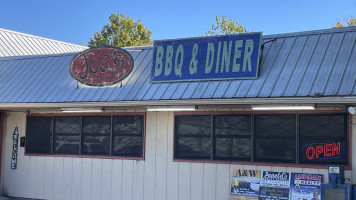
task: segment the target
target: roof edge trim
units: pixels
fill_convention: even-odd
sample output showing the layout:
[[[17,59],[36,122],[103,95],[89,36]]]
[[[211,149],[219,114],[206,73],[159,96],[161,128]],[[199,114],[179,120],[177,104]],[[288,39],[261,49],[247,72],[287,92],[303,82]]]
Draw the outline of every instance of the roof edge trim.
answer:
[[[292,32],[285,33],[281,33],[273,34],[263,35],[263,39],[283,38],[290,37],[301,36],[312,35],[321,34],[334,33],[338,33],[351,32],[356,31],[356,27],[355,26],[353,27],[333,28],[323,29],[304,31]]]
[[[351,97],[341,97],[307,98],[248,98],[244,99],[240,98],[232,99],[205,99],[173,100],[167,100],[145,101],[131,101],[109,102],[74,102],[52,103],[0,103],[0,110],[17,109],[42,108],[50,108],[73,107],[91,107],[95,106],[108,107],[121,107],[144,106],[148,106],[189,105],[237,105],[260,104],[351,104],[355,105],[356,99],[356,95]]]

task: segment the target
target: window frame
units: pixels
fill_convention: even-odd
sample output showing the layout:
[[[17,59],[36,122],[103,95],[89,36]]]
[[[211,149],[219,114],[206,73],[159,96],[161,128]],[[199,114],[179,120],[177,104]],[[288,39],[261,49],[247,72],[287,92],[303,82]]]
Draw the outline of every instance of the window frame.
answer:
[[[27,138],[28,134],[28,130],[27,117],[52,117],[53,119],[56,117],[80,117],[81,123],[81,128],[80,126],[81,131],[79,135],[80,138],[79,143],[79,154],[66,154],[60,153],[58,154],[54,152],[55,143],[54,145],[54,138],[50,142],[51,148],[51,152],[42,154],[38,153],[26,153],[26,143],[25,148],[24,155],[29,156],[57,157],[62,157],[85,158],[92,158],[115,159],[138,160],[145,160],[145,154],[146,132],[146,112],[129,112],[125,113],[119,112],[105,112],[103,113],[75,113],[71,114],[65,113],[34,113],[26,114],[26,128],[25,137]],[[141,157],[125,156],[115,156],[113,152],[113,146],[112,148],[113,138],[113,121],[112,121],[115,116],[137,116],[142,117],[142,123],[141,127],[142,131],[141,140]],[[104,116],[110,117],[110,131],[109,136],[110,142],[109,140],[110,150],[109,155],[98,155],[82,154],[83,137],[86,135],[82,132],[83,126],[83,118],[91,116],[96,117]],[[52,129],[52,137],[58,136],[54,133],[54,125]]]
[[[112,121],[113,119],[113,115],[91,116],[93,115],[89,116],[81,116],[81,122],[80,147],[80,153],[81,155],[106,156],[106,154],[100,155],[100,153],[90,153],[88,147],[88,151],[84,152],[84,147],[85,147],[84,143],[86,142],[86,138],[93,138],[102,137],[107,138],[109,139],[108,144],[109,152],[109,156],[112,156],[111,146],[112,138],[112,133],[113,125]],[[89,133],[84,131],[84,127],[88,124],[85,123],[86,117],[88,121],[90,118],[94,118],[96,117],[100,117],[109,118],[108,124],[103,124],[103,126],[108,125],[109,125],[108,129],[109,128],[107,133],[103,133],[93,132]],[[97,143],[94,143],[94,145],[97,145]]]
[[[115,131],[114,122],[116,117],[128,116],[126,115],[112,115],[111,126],[112,127],[111,132],[111,136],[110,137],[112,138],[110,142],[111,150],[111,155],[117,157],[122,157],[119,155],[115,155],[115,137],[140,137],[141,139],[141,147],[144,151],[144,139],[143,135],[142,135],[145,129],[145,125],[144,120],[145,122],[145,117],[143,117],[141,127],[141,137],[139,134],[131,133],[130,134],[126,133],[125,134],[119,133],[121,134],[114,133]],[[143,156],[143,151],[141,151],[141,156]],[[140,116],[138,115],[130,115],[133,116]]]
[[[342,137],[345,137],[346,152],[345,152],[348,158],[348,163],[346,164],[331,164],[334,165],[342,165],[346,166],[350,165],[351,161],[351,155],[349,154],[352,154],[351,147],[351,116],[348,112],[345,120],[344,118],[343,130],[344,128],[345,132]],[[303,139],[305,138],[302,138],[307,136],[302,136],[302,130],[299,130],[298,138],[299,142],[299,148],[304,146],[302,143]],[[335,137],[337,136],[329,136],[325,135],[330,138],[329,139],[325,139],[327,140],[339,138],[342,136]],[[300,157],[300,154],[298,154],[298,158],[300,163],[305,164]],[[312,114],[311,114],[308,116],[315,115],[321,115],[323,114],[314,113]],[[316,136],[312,136],[311,138],[310,135],[308,139],[312,139],[317,138]],[[309,165],[311,164],[315,164],[315,161],[311,161]],[[301,115],[299,115],[298,120],[301,121]],[[299,129],[301,129],[301,126],[299,126]],[[339,144],[341,142],[340,140]]]
[[[201,134],[182,134],[182,136],[180,137],[186,138],[190,138],[205,139],[209,138],[210,140],[212,139],[212,135],[211,133],[207,134],[203,134],[199,133]],[[178,137],[175,136],[178,134],[174,134],[174,139],[175,137],[174,143],[174,147],[180,148],[179,147],[179,142]],[[209,127],[210,125],[210,131],[212,126],[211,121],[212,120],[211,117],[213,116],[205,115],[198,115],[200,116],[204,116],[208,118],[210,118],[210,122]],[[210,150],[209,154],[210,156],[212,152],[211,145],[213,145],[213,141],[210,141],[210,145],[209,145]],[[196,158],[195,160],[206,160],[205,158],[201,158],[204,156],[200,156],[200,158]],[[173,151],[173,157],[175,158],[177,155],[176,151]],[[174,125],[174,133],[176,132],[176,128]],[[176,119],[176,118],[177,117],[173,118]]]
[[[174,118],[173,127],[176,126],[175,121],[175,116],[186,115],[205,115],[214,117],[216,115],[220,116],[227,115],[251,115],[251,119],[256,115],[268,115],[291,114],[296,116],[296,122],[297,124],[295,137],[296,147],[296,156],[295,163],[288,163],[266,162],[255,162],[255,146],[254,122],[250,125],[252,126],[251,145],[251,161],[221,160],[214,160],[212,153],[209,159],[195,159],[175,158],[175,146],[177,137],[174,128],[173,139],[173,161],[178,162],[187,162],[210,163],[233,164],[251,165],[268,166],[298,167],[303,167],[321,169],[327,169],[329,164],[306,164],[299,161],[300,152],[299,147],[300,143],[299,138],[300,138],[299,129],[299,121],[300,115],[307,114],[307,115],[316,114],[332,115],[333,114],[345,114],[345,125],[346,139],[345,144],[348,146],[345,148],[348,152],[347,159],[348,164],[342,166],[345,166],[345,169],[350,169],[352,162],[351,158],[352,154],[351,149],[351,118],[349,113],[345,111],[339,110],[319,110],[315,111],[211,111],[183,112],[174,112]],[[214,148],[210,151],[215,151],[216,148]]]
[[[232,114],[234,115],[231,114],[227,115],[211,115],[212,117],[212,134],[213,142],[212,146],[213,148],[213,152],[212,159],[216,158],[216,160],[228,160],[226,161],[233,159],[233,157],[225,157],[225,159],[221,157],[218,156],[216,152],[217,150],[216,146],[217,140],[218,138],[222,138],[226,139],[227,138],[244,139],[248,139],[250,144],[250,146],[249,157],[253,156],[254,158],[253,151],[253,139],[251,133],[254,127],[252,126],[253,116],[248,114],[238,114],[240,115]],[[250,123],[250,134],[248,135],[222,135],[216,134],[216,130],[215,121],[217,116],[243,116],[248,118]],[[243,161],[243,159],[240,160],[243,162],[250,162],[248,161]]]
[[[54,119],[53,120],[53,132],[52,130],[53,138],[52,140],[53,142],[51,150],[51,154],[58,155],[72,155],[74,154],[66,153],[57,153],[56,149],[57,141],[57,137],[60,136],[75,136],[79,137],[78,144],[78,155],[80,155],[81,151],[81,142],[82,140],[80,132],[81,132],[82,128],[81,126],[78,135],[74,135],[69,133],[59,133],[56,131],[56,127],[57,121],[58,117],[62,117],[62,116],[52,116]],[[65,117],[79,117],[80,123],[81,125],[82,123],[82,117],[80,116],[63,116]],[[55,118],[53,117],[57,117],[57,118]],[[26,129],[27,131],[27,126]],[[55,133],[57,134],[54,134]]]
[[[251,126],[253,126],[254,127],[252,133],[254,139],[253,140],[253,146],[252,150],[253,156],[253,161],[251,162],[260,163],[283,163],[288,164],[288,163],[293,164],[298,164],[298,162],[296,156],[299,148],[298,147],[298,140],[296,140],[298,133],[298,123],[297,118],[298,120],[298,114],[283,113],[276,113],[272,114],[251,114],[252,120],[253,118]],[[279,142],[285,140],[290,140],[294,141],[295,148],[294,149],[294,157],[295,155],[294,161],[288,162],[287,161],[283,162],[282,161],[282,159],[278,160],[277,158],[274,158],[274,161],[267,162],[268,158],[258,158],[260,159],[258,162],[256,150],[257,152],[257,140],[276,140]],[[293,118],[294,124],[294,135],[281,137],[281,135],[268,135],[270,136],[262,135],[258,136],[257,134],[256,127],[256,118],[259,117],[264,117],[267,116],[278,116],[278,117],[282,116],[286,116],[286,117],[290,116],[294,116],[294,120]]]

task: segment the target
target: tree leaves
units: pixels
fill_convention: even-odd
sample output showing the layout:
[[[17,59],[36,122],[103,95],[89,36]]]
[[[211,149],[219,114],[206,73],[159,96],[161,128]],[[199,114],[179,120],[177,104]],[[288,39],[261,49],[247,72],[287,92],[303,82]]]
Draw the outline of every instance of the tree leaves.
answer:
[[[247,33],[249,32],[241,23],[240,25],[236,19],[233,19],[223,16],[221,18],[218,16],[216,16],[216,25],[212,25],[212,29],[211,30],[206,32],[206,35],[211,36],[221,35],[234,34],[243,33]]]
[[[356,26],[356,18],[352,17],[348,18],[350,19],[345,20],[346,24],[346,25],[339,21],[332,27],[334,28],[340,28],[344,27],[348,26],[346,27]]]
[[[143,46],[152,44],[151,40],[151,36],[152,32],[143,25],[140,21],[140,19],[135,23],[132,18],[128,17],[121,13],[122,14],[111,14],[109,17],[110,24],[105,24],[99,34],[98,30],[88,42],[88,46],[91,47],[105,46],[106,45],[121,47],[138,46]]]

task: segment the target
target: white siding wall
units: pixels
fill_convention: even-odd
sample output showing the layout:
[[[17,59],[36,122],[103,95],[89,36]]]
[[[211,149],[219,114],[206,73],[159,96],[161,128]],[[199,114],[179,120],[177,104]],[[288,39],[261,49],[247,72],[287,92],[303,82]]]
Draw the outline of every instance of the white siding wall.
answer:
[[[4,194],[11,196],[43,199],[74,200],[78,199],[89,200],[106,200],[110,199],[121,200],[204,200],[219,200],[228,199],[232,172],[233,168],[312,173],[323,173],[327,182],[327,169],[296,168],[269,166],[239,165],[204,163],[173,162],[173,113],[163,112],[148,112],[146,119],[146,138],[145,161],[110,159],[81,158],[31,156],[24,156],[24,148],[19,148],[17,169],[13,171],[10,167],[12,144],[12,136],[14,128],[17,124],[21,136],[25,135],[26,114],[18,112],[9,112],[5,115],[6,119],[4,134],[2,177]],[[355,182],[355,170],[346,172],[345,176]],[[356,154],[352,153],[352,163],[356,163]],[[352,137],[353,143],[356,142],[356,137]],[[352,147],[355,152],[356,148]]]

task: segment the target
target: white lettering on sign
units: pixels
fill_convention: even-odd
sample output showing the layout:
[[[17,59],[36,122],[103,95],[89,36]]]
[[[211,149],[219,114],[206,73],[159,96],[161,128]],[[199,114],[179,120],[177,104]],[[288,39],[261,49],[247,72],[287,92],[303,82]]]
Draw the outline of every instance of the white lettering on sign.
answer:
[[[13,145],[12,156],[11,165],[11,169],[16,169],[17,167],[17,161],[18,145],[19,134],[18,131],[18,127],[16,126],[14,130],[13,137]]]

